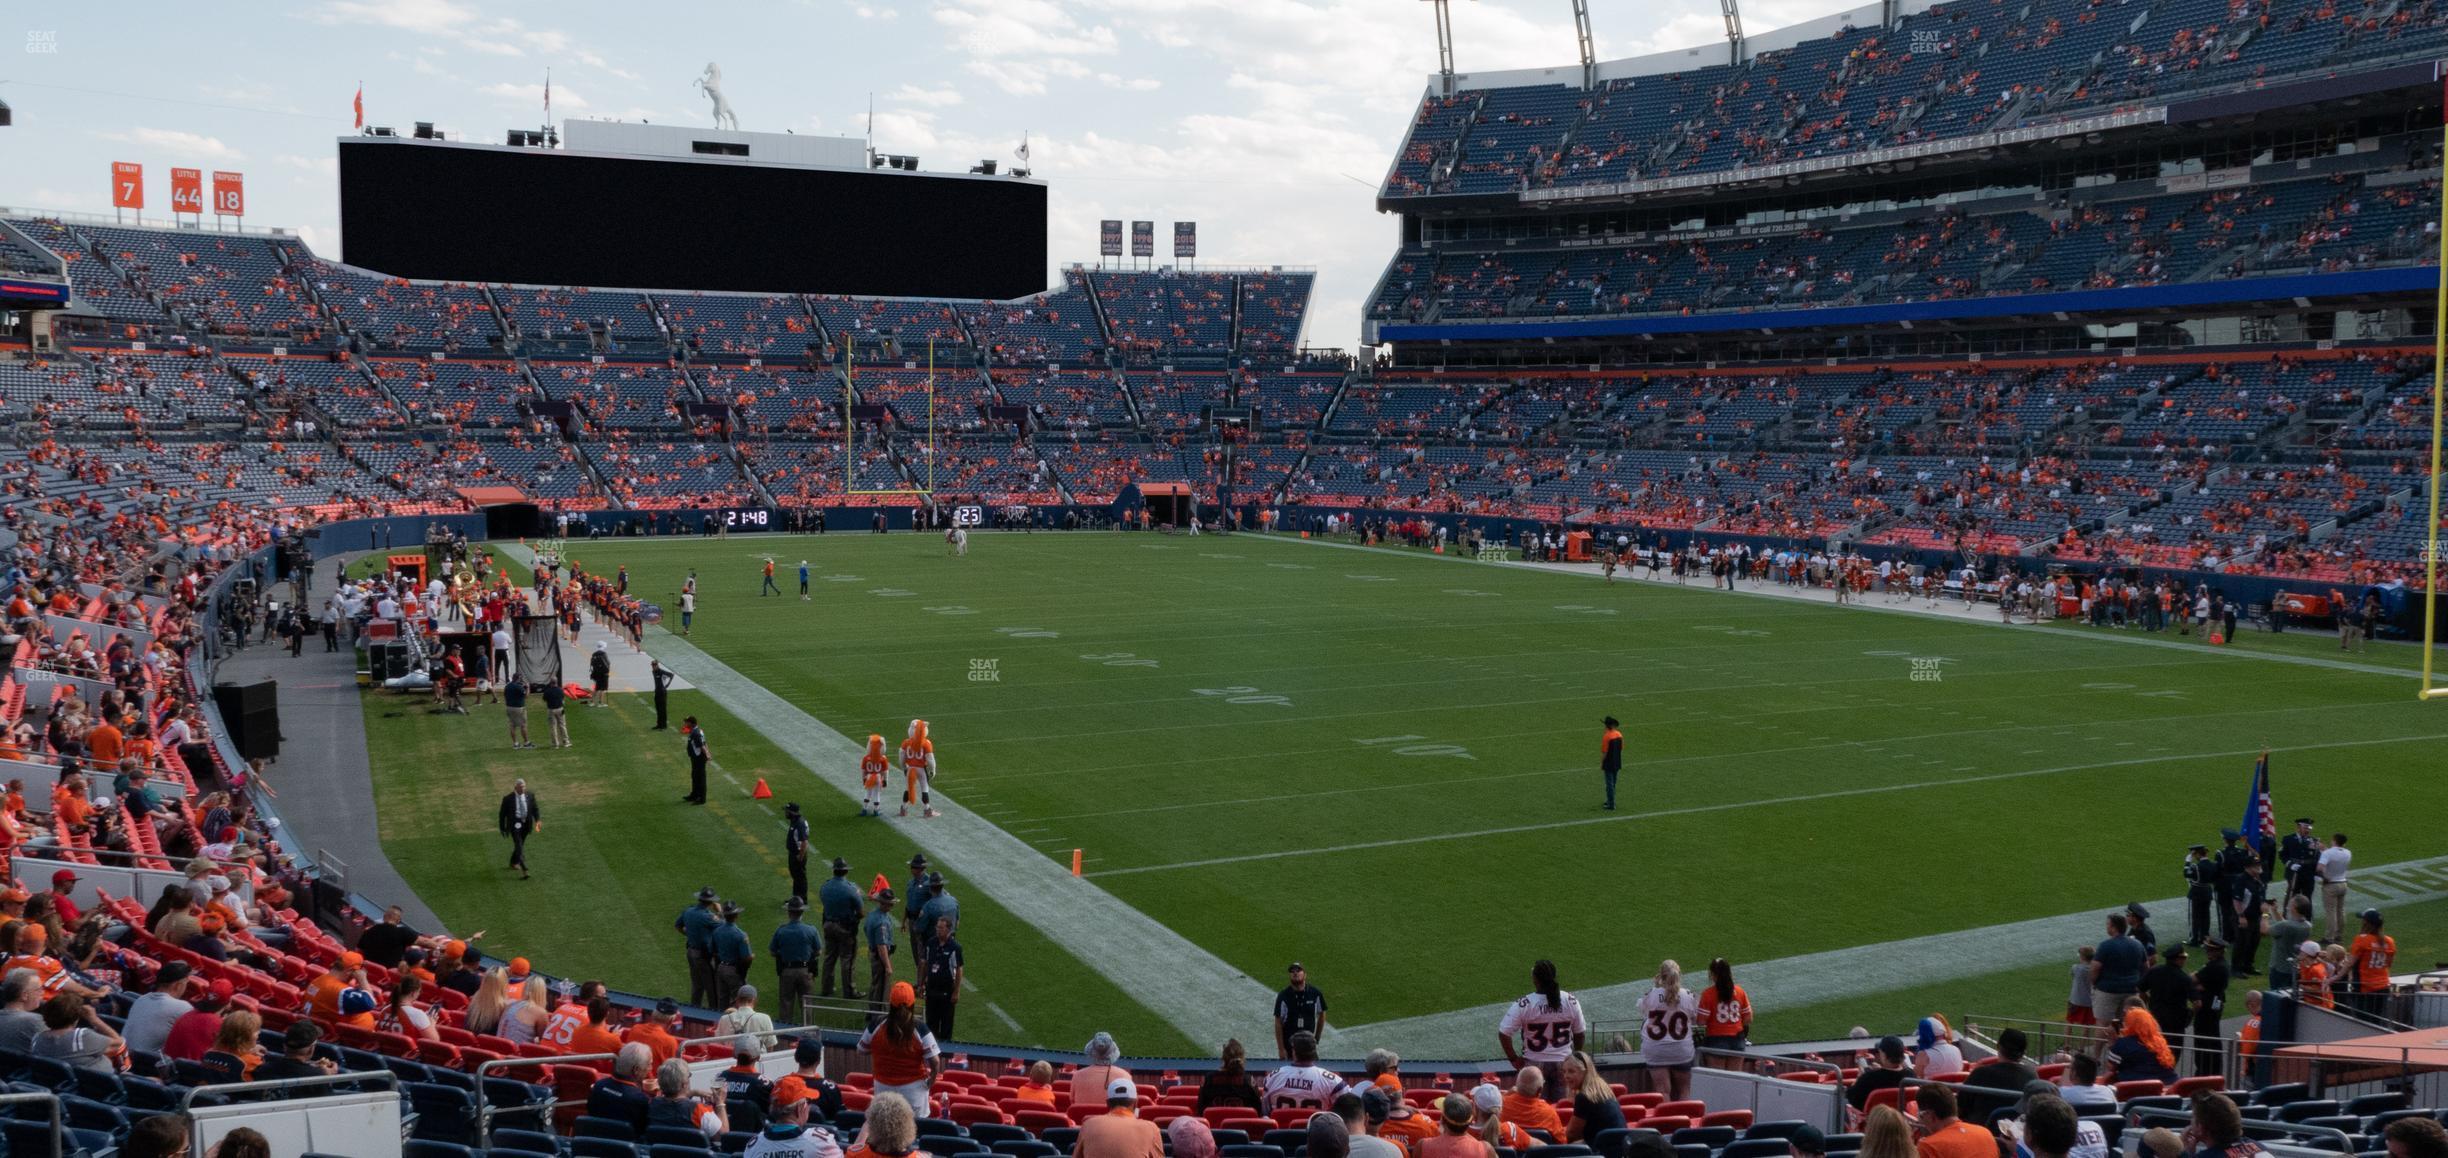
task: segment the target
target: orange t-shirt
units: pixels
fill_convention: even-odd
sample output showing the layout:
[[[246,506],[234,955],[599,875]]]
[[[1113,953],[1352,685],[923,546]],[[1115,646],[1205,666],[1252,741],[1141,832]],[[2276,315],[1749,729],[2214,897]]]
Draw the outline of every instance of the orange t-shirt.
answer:
[[[327,973],[311,979],[307,988],[310,1009],[315,1016],[327,1019],[337,1018],[339,994],[347,985],[335,976]]]
[[[931,1072],[928,1060],[930,1040],[923,1029],[907,1044],[897,1044],[881,1026],[874,1029],[869,1043],[874,1081],[880,1085],[903,1085],[926,1080]]]
[[[2366,933],[2358,935],[2351,944],[2350,951],[2357,975],[2359,991],[2378,992],[2387,990],[2396,949],[2393,937]]]
[[[1721,1000],[1713,984],[1699,991],[1699,1012],[1703,1020],[1701,1036],[1734,1037],[1746,1033],[1752,1018],[1752,1007],[1746,991],[1739,985],[1733,986],[1732,998]]]
[[[56,818],[70,829],[84,827],[90,819],[93,809],[91,804],[81,793],[73,791],[63,792],[54,791],[53,810]]]
[[[10,958],[0,968],[0,975],[19,969],[30,969],[38,974],[42,991],[54,994],[67,979],[66,971],[59,962],[46,956],[29,955]]]
[[[2330,991],[2328,972],[2326,964],[2316,958],[2299,965],[2297,972],[2298,991],[2305,1003],[2318,1008],[2334,1008],[2334,999]]]
[[[862,780],[863,786],[871,788],[883,786],[886,782],[886,774],[888,770],[888,762],[885,757],[870,754],[862,757],[861,764]]]
[[[115,764],[124,753],[124,738],[119,729],[107,722],[95,725],[86,732],[85,741],[89,756],[96,765],[106,766]]]
[[[1507,1091],[1499,1114],[1503,1121],[1514,1123],[1526,1130],[1544,1131],[1559,1142],[1566,1136],[1561,1121],[1552,1104],[1538,1098],[1527,1097],[1512,1091]]]
[[[1997,1151],[1996,1139],[1987,1130],[1958,1120],[1930,1133],[1917,1143],[1919,1158],[1995,1158]]]
[[[588,1011],[585,1005],[574,1002],[565,1002],[550,1013],[540,1036],[545,1043],[565,1047],[574,1046],[577,1033],[588,1025]]]
[[[2239,1030],[2239,1058],[2252,1058],[2256,1054],[2261,1035],[2261,1016],[2253,1015],[2248,1017]]]
[[[1479,1138],[1468,1134],[1447,1136],[1440,1133],[1420,1141],[1413,1151],[1421,1158],[1493,1158],[1486,1143]]]
[[[632,1027],[621,1036],[624,1043],[644,1043],[650,1048],[656,1066],[678,1055],[681,1044],[659,1023],[648,1022]]]
[[[1394,1145],[1406,1155],[1417,1155],[1420,1144],[1437,1137],[1440,1131],[1435,1121],[1428,1116],[1415,1110],[1406,1115],[1391,1116],[1379,1127],[1378,1136]]]
[[[578,1029],[570,1042],[568,1052],[576,1054],[616,1054],[624,1043],[619,1035],[600,1025],[589,1024]]]
[[[1050,1084],[1038,1084],[1033,1082],[1017,1088],[1012,1095],[1015,1099],[1038,1103],[1051,1107],[1057,1104],[1055,1091]]]

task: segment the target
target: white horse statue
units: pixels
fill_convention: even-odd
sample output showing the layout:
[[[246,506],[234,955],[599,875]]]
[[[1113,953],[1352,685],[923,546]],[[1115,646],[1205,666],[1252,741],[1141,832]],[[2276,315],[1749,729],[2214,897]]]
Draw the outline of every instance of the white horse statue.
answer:
[[[721,87],[721,71],[718,64],[710,62],[693,85],[712,101],[715,127],[737,131],[739,126],[736,114],[723,94]]]

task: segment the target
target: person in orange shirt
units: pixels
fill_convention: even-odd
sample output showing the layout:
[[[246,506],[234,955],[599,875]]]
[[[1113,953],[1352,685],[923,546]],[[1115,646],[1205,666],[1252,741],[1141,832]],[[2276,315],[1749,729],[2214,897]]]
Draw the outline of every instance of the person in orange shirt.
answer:
[[[1995,1158],[1999,1148],[1996,1139],[1987,1129],[1959,1120],[1955,1091],[1946,1085],[1934,1084],[1920,1088],[1917,1098],[1918,1113],[1924,1132],[1916,1147],[1920,1158]]]
[[[1388,1089],[1380,1085],[1370,1087],[1363,1100],[1384,1098],[1386,1115],[1382,1121],[1374,1121],[1376,1110],[1372,1107],[1367,1112],[1372,1121],[1374,1135],[1394,1145],[1407,1158],[1415,1158],[1419,1153],[1419,1147],[1428,1140],[1438,1136],[1439,1128],[1437,1121],[1411,1107],[1401,1095],[1399,1087]]]
[[[2244,1005],[2247,1015],[2238,1032],[2239,1051],[2238,1055],[2240,1060],[2248,1061],[2254,1058],[2261,1038],[2262,1024],[2263,991],[2253,989],[2245,994]]]
[[[506,967],[507,988],[506,992],[508,999],[514,1003],[524,999],[526,987],[532,971],[529,961],[523,957],[513,957]]]
[[[1560,1142],[1565,1136],[1564,1127],[1552,1104],[1543,1099],[1544,1074],[1536,1065],[1524,1066],[1519,1072],[1513,1090],[1505,1094],[1500,1112],[1502,1120],[1516,1125],[1525,1130],[1545,1132],[1552,1140]]]
[[[88,755],[93,763],[99,766],[115,765],[124,754],[125,740],[120,730],[106,718],[96,723],[86,731],[85,740]]]
[[[1716,1049],[1742,1049],[1751,1026],[1752,1006],[1747,994],[1733,979],[1729,962],[1718,957],[1708,966],[1712,983],[1698,994],[1698,1009],[1702,1031],[1701,1047]]]
[[[1054,1070],[1051,1063],[1041,1060],[1032,1064],[1027,1071],[1025,1084],[1015,1089],[1013,1097],[1018,1100],[1041,1104],[1049,1108],[1057,1106],[1056,1092],[1053,1087]]]
[[[607,997],[598,996],[589,1001],[587,1008],[587,1024],[575,1032],[569,1050],[574,1054],[617,1054],[624,1043],[620,1035],[610,1028],[609,1022],[612,1006]]]
[[[2379,1012],[2380,998],[2389,989],[2396,946],[2393,938],[2382,932],[2384,918],[2377,908],[2368,908],[2358,915],[2363,927],[2349,949],[2355,975],[2354,991],[2359,995],[2370,995],[2367,1000],[2358,1001],[2372,1012]]]
[[[1109,1084],[1105,1100],[1106,1112],[1082,1119],[1073,1153],[1075,1158],[1165,1158],[1163,1134],[1153,1122],[1140,1119],[1136,1112],[1138,1095],[1135,1083],[1128,1075],[1116,1076]]]
[[[2317,941],[2306,940],[2300,944],[2296,973],[2297,989],[2300,998],[2305,1004],[2319,1008],[2334,1008],[2329,970]]]
[[[79,774],[63,773],[52,795],[53,813],[56,821],[72,832],[84,831],[90,824],[93,808],[84,788],[83,777]]]
[[[680,1013],[676,1000],[666,997],[658,1001],[654,1018],[642,1020],[621,1035],[622,1043],[644,1043],[653,1053],[656,1065],[677,1056],[680,1050],[680,1042],[669,1032],[668,1025]]]
[[[539,1037],[544,1043],[566,1049],[572,1046],[578,1033],[587,1024],[589,1003],[595,998],[607,994],[608,987],[600,981],[589,980],[581,983],[568,999],[552,1010]]]
[[[340,1018],[341,991],[364,983],[363,956],[350,950],[342,954],[328,970],[309,981],[306,987],[310,1014],[321,1020],[330,1021]]]

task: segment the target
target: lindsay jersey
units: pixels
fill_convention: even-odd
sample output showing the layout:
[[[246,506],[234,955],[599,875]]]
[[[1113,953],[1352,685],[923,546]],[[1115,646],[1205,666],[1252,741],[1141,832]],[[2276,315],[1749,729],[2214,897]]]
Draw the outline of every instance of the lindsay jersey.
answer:
[[[1577,998],[1570,991],[1560,991],[1561,1009],[1551,1009],[1544,995],[1532,993],[1516,1001],[1500,1019],[1499,1033],[1505,1035],[1519,1033],[1522,1037],[1524,1058],[1534,1062],[1561,1062],[1574,1050],[1576,1037],[1586,1034],[1587,1024]]]
[[[1284,1066],[1271,1072],[1262,1089],[1262,1110],[1269,1114],[1285,1108],[1324,1110],[1348,1087],[1340,1077],[1318,1066]]]
[[[1676,1001],[1670,1004],[1663,989],[1653,988],[1641,998],[1638,1006],[1641,1019],[1641,1057],[1644,1063],[1670,1065],[1690,1064],[1695,1060],[1694,1036],[1697,1007],[1697,994],[1687,990],[1680,992]]]

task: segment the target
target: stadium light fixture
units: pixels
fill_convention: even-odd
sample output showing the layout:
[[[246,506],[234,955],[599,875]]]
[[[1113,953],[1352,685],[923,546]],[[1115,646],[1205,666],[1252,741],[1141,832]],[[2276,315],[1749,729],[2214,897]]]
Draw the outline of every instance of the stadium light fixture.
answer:
[[[0,127],[9,127],[12,123],[12,111],[5,100],[0,100]]]

